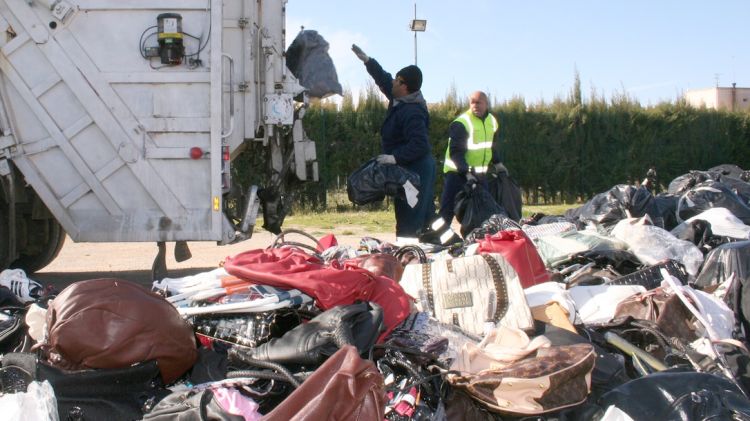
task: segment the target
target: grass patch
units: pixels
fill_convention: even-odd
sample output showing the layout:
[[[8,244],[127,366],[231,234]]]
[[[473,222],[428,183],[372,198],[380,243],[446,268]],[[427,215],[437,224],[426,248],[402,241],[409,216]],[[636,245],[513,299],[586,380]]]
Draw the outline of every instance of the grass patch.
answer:
[[[296,212],[292,215],[286,217],[283,228],[291,228],[300,229],[314,235],[318,235],[333,232],[344,235],[369,235],[369,233],[390,232],[395,230],[395,217],[392,209],[376,211],[348,211],[338,212],[334,211],[316,212]],[[579,206],[579,205],[563,205],[539,205],[523,207],[523,216],[527,217],[534,213],[543,213],[547,215],[561,215],[568,209]]]
[[[557,205],[524,205],[522,209],[523,217],[528,217],[535,213],[542,213],[546,215],[563,215],[566,210],[574,208],[581,206],[580,204],[575,204],[571,205],[565,204],[561,204]]]
[[[303,213],[297,212],[293,215],[287,216],[284,223],[284,228],[295,228],[307,231],[321,230],[325,233],[334,231],[343,235],[364,235],[374,232],[387,232],[395,230],[395,217],[392,210],[385,210],[383,211],[375,211],[317,212]]]

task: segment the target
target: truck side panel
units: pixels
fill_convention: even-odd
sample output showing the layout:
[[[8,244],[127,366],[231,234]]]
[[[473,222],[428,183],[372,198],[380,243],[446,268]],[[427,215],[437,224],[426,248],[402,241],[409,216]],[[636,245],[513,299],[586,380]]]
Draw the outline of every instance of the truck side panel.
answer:
[[[0,41],[0,90],[16,144],[10,157],[74,241],[156,241],[201,240],[227,241],[228,229],[221,210],[222,132],[226,130],[227,74],[222,57],[222,7],[220,1],[76,1],[78,8],[61,20],[36,1],[6,0],[0,2],[0,30],[7,38]],[[145,59],[138,45],[156,46],[156,38],[149,29],[156,24],[156,15],[166,12],[182,14],[183,31],[198,38],[185,37],[185,49],[201,62],[163,67],[158,59]],[[191,158],[191,148],[200,148],[203,156]],[[236,134],[235,145],[244,140],[244,129]],[[145,33],[145,41],[138,40]]]

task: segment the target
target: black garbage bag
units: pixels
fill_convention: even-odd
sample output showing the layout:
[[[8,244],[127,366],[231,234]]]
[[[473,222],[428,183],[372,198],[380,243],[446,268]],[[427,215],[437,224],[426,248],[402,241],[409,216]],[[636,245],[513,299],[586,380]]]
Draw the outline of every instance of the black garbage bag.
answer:
[[[726,300],[727,304],[735,312],[736,320],[735,333],[741,336],[743,330],[746,337],[750,332],[750,241],[740,241],[721,245],[707,254],[702,268],[695,281],[697,287],[702,288],[723,283],[731,278],[735,279],[729,290]]]
[[[677,207],[679,196],[666,193],[659,193],[654,198],[658,214],[661,216],[663,223],[663,229],[670,231],[679,225],[676,214]]]
[[[617,185],[606,192],[600,193],[581,207],[566,211],[565,216],[569,220],[582,223],[595,222],[605,227],[612,227],[619,221],[628,217],[628,212],[632,218],[649,215],[654,225],[664,227],[663,218],[653,194],[645,186]]]
[[[713,173],[706,171],[691,170],[690,172],[677,177],[671,181],[668,187],[668,193],[674,195],[681,195],[697,185],[704,182],[712,180],[716,181],[719,173]]]
[[[286,215],[286,211],[282,195],[279,190],[273,187],[266,188],[263,188],[258,191],[258,195],[260,202],[263,215],[263,228],[274,234],[279,234]]]
[[[715,173],[721,173],[722,177],[727,176],[738,179],[743,179],[744,176],[747,176],[747,172],[738,166],[733,164],[722,164],[717,166],[716,166],[709,169],[708,172]]]
[[[371,159],[351,174],[348,179],[347,188],[348,197],[351,202],[357,205],[362,205],[382,201],[386,196],[399,197],[405,197],[404,184],[409,183],[417,189],[420,187],[420,179],[419,175],[403,167],[396,165],[386,165],[378,164],[375,159]]]
[[[658,372],[626,383],[603,395],[598,403],[603,409],[613,405],[627,414],[634,420],[687,421],[730,419],[747,419],[750,415],[750,402],[738,387],[725,378],[706,373],[690,372]]]
[[[339,82],[334,64],[328,53],[329,43],[315,30],[303,30],[297,36],[287,50],[286,55],[287,66],[292,73],[299,81],[301,85],[308,89],[308,96],[316,98],[324,98],[333,94],[342,94],[342,88]]]
[[[721,183],[725,185],[742,200],[743,204],[750,205],[750,184],[740,179],[728,176],[723,176],[721,179]]]
[[[669,194],[682,195],[699,184],[711,181],[721,182],[742,199],[745,204],[750,204],[750,173],[733,164],[724,164],[712,168],[706,171],[692,171],[676,178],[669,184]]]
[[[727,209],[745,224],[750,224],[750,206],[722,182],[712,181],[708,181],[696,185],[683,194],[678,201],[677,210],[677,215],[680,220],[684,220],[697,215],[711,208],[722,207]]]
[[[501,214],[496,214],[487,219],[478,227],[472,230],[465,238],[467,244],[469,244],[484,239],[486,235],[492,235],[501,231],[515,229],[517,230],[521,228],[519,224],[511,218]]]
[[[456,196],[454,212],[461,225],[460,233],[464,238],[474,229],[481,226],[483,222],[487,220],[492,216],[497,214],[508,217],[507,212],[492,197],[489,192],[476,182],[470,181],[465,184],[463,188]]]
[[[488,190],[495,201],[505,209],[510,219],[517,222],[521,220],[522,214],[522,195],[521,190],[516,181],[504,171],[488,174]]]

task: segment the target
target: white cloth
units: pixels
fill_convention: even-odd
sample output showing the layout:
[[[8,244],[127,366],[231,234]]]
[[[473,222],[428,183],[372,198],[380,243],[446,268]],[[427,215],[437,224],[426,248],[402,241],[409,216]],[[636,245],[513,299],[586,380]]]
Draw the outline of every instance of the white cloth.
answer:
[[[592,286],[576,286],[568,290],[570,295],[574,301],[579,317],[584,324],[595,323],[605,323],[610,321],[614,317],[617,305],[622,301],[635,294],[647,291],[643,286],[637,285],[594,285]]]
[[[204,289],[221,286],[221,279],[229,275],[223,267],[181,278],[165,278],[160,281],[153,281],[153,289],[168,292],[172,294],[178,294],[188,290],[199,289]]]
[[[671,232],[677,237],[688,228],[688,224],[696,220],[703,220],[710,223],[712,233],[719,236],[724,236],[739,239],[750,239],[750,226],[746,225],[726,208],[717,207],[709,209],[699,214],[688,219],[676,227]]]
[[[28,308],[25,317],[25,322],[28,327],[28,334],[34,341],[39,342],[43,340],[46,329],[46,319],[47,309],[41,307],[36,304],[31,304]]]
[[[529,307],[535,307],[545,305],[552,302],[558,303],[568,314],[569,319],[571,323],[576,324],[576,304],[563,284],[556,282],[546,282],[537,284],[525,289],[524,291]]]

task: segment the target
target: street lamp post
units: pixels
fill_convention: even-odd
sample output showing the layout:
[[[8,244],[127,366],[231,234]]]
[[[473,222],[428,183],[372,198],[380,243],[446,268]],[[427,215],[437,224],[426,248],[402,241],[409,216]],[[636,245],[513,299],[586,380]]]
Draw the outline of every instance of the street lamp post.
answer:
[[[417,19],[416,3],[415,1],[414,8],[414,19],[410,23],[410,30],[414,32],[414,57],[415,65],[417,65],[417,32],[425,32],[426,28],[427,21],[423,19]]]

